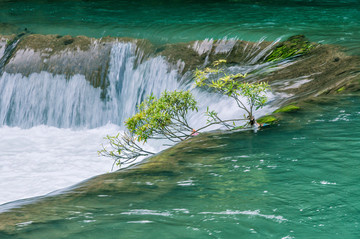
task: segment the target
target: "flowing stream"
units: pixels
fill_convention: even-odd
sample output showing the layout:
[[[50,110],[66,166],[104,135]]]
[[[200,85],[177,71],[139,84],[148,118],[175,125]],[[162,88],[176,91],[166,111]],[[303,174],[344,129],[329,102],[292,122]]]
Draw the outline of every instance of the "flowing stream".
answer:
[[[152,57],[138,64],[134,44],[128,43],[116,43],[112,46],[108,76],[110,84],[107,88],[106,100],[101,98],[102,89],[93,87],[82,75],[76,75],[67,80],[64,75],[54,75],[47,72],[33,73],[28,76],[5,73],[0,77],[0,119],[1,124],[0,133],[4,139],[0,145],[3,153],[0,157],[0,164],[5,172],[1,174],[1,190],[7,192],[0,202],[2,203],[26,197],[37,196],[68,186],[94,175],[111,171],[111,160],[97,157],[97,152],[101,147],[101,143],[108,143],[103,139],[107,134],[114,135],[123,130],[123,122],[136,112],[136,106],[151,93],[158,97],[164,90],[191,89],[195,98],[199,103],[199,111],[190,113],[190,124],[195,128],[199,128],[206,123],[205,113],[207,106],[219,113],[220,117],[226,118],[236,118],[244,113],[239,110],[234,101],[228,98],[208,93],[194,88],[193,82],[188,79],[192,74],[186,74],[182,76],[165,61],[163,57]],[[236,67],[236,71],[249,71],[256,66]],[[165,148],[153,141],[153,151],[157,152]],[[270,105],[255,114],[262,115],[274,108]],[[269,99],[276,97],[269,92]],[[44,168],[44,163],[49,166]]]
[[[114,135],[123,130],[123,122],[136,112],[136,106],[151,93],[158,97],[163,90],[191,89],[199,104],[199,112],[193,112],[190,116],[190,126],[199,127],[207,121],[204,113],[210,104],[212,110],[216,110],[220,116],[227,118],[233,118],[244,113],[237,109],[236,103],[226,97],[215,96],[209,97],[209,93],[195,89],[192,82],[180,84],[190,80],[185,80],[161,57],[151,58],[135,66],[136,61],[135,46],[130,43],[115,43],[112,48],[108,78],[110,83],[107,89],[107,99],[101,99],[101,88],[95,88],[81,75],[75,75],[68,80],[62,75],[55,75],[45,72],[33,73],[27,77],[20,74],[9,74],[5,72],[0,79],[0,119],[1,124],[0,133],[3,139],[0,146],[3,153],[0,157],[0,164],[3,172],[0,177],[1,185],[1,191],[6,192],[0,202],[2,203],[26,197],[37,196],[71,185],[94,175],[111,171],[112,160],[99,158],[96,154],[102,143],[107,144],[103,139],[107,134]],[[165,148],[153,141],[155,152]],[[268,106],[256,114],[264,114],[273,108]],[[215,98],[218,103],[213,103]]]
[[[5,60],[0,62],[0,238],[265,238],[357,238],[360,228],[359,161],[360,136],[357,130],[360,126],[360,101],[357,95],[342,96],[293,115],[289,114],[285,122],[257,131],[226,133],[212,132],[166,150],[159,143],[151,142],[149,148],[162,153],[150,159],[136,161],[137,165],[109,174],[113,163],[111,159],[101,158],[97,153],[107,134],[113,135],[124,130],[123,121],[136,112],[136,106],[151,93],[158,96],[165,90],[191,90],[199,104],[199,112],[191,112],[188,122],[196,128],[206,121],[203,113],[208,105],[226,119],[243,114],[232,100],[193,87],[191,72],[181,73],[179,66],[169,63],[164,57],[154,54],[139,61],[143,53],[131,42],[112,43],[107,78],[109,84],[104,95],[104,89],[94,87],[80,73],[69,77],[65,74],[54,74],[44,71],[26,75],[2,72]],[[24,29],[37,34],[83,35],[99,38],[108,35],[122,37],[145,38],[156,44],[186,42],[193,41],[193,48],[200,54],[207,51],[216,39],[223,39],[215,51],[226,54],[232,41],[239,39],[261,43],[265,40],[276,42],[294,34],[304,34],[312,41],[342,45],[348,54],[360,55],[360,4],[357,0],[279,1],[271,4],[267,1],[132,1],[9,1],[0,2],[0,34],[18,33]],[[232,66],[229,71],[246,72],[260,69],[258,78],[269,65],[254,64],[266,52],[259,52],[248,64]],[[257,117],[272,113],[280,101],[290,96],[268,91],[269,103],[256,113]],[[287,87],[297,87],[307,81],[305,76]],[[146,167],[147,162],[157,169],[152,171]],[[7,54],[1,46],[0,59]],[[80,187],[81,194],[70,193]],[[150,162],[161,162],[155,166]]]

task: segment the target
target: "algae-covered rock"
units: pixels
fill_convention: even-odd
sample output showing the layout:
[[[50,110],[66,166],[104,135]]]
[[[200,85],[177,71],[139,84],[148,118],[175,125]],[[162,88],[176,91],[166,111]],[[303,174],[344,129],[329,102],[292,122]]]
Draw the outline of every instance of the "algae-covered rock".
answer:
[[[262,117],[258,119],[257,118],[257,123],[262,124],[273,124],[279,121],[275,116],[271,115],[267,115],[267,116]]]
[[[268,41],[252,42],[231,39],[227,40],[207,40],[184,43],[167,44],[157,47],[156,54],[164,56],[173,64],[178,64],[180,60],[184,65],[183,69],[186,71],[191,70],[208,65],[217,60],[222,59],[226,59],[228,65],[241,64],[255,64],[281,60],[290,57],[308,54],[317,44],[309,42],[303,35],[298,35],[289,38],[288,40],[278,43]]]
[[[262,80],[269,83],[272,87],[273,91],[286,94],[292,97],[284,98],[282,105],[294,104],[292,102],[299,102],[313,97],[317,97],[321,95],[338,94],[337,90],[344,86],[345,88],[340,93],[348,92],[352,92],[360,90],[360,56],[355,56],[347,55],[341,47],[334,45],[319,45],[314,48],[306,55],[291,59],[291,63],[282,61],[271,63],[275,65],[270,73],[262,76]]]
[[[339,93],[345,90],[346,89],[345,86],[342,87],[336,90],[338,93]]]
[[[279,43],[271,53],[270,55],[266,57],[265,61],[267,62],[283,60],[284,59],[295,56],[300,55],[308,54],[316,45],[315,44],[310,42],[306,39],[304,35],[298,35],[290,37],[287,41],[286,41]]]
[[[69,77],[78,74],[84,75],[89,82],[96,87],[100,87],[105,88],[107,85],[105,79],[107,72],[110,56],[111,44],[105,43],[101,43],[100,41],[83,36],[74,37],[70,36],[48,35],[40,35],[35,34],[24,37],[19,43],[9,61],[5,67],[5,71],[9,73],[19,73],[26,75],[36,72],[46,71],[55,74],[61,74]]]
[[[227,59],[227,65],[242,64],[250,64],[261,63],[263,60],[263,56],[266,55],[271,48],[272,42],[251,42],[231,39],[229,40],[207,40],[184,43],[167,44],[160,46],[156,49],[156,54],[163,56],[171,63],[175,65],[183,64],[183,65],[179,72],[186,73],[184,72],[208,65],[215,61],[222,59]]]
[[[273,112],[275,113],[290,112],[294,112],[299,110],[301,108],[295,105],[288,105],[286,106],[281,108]]]

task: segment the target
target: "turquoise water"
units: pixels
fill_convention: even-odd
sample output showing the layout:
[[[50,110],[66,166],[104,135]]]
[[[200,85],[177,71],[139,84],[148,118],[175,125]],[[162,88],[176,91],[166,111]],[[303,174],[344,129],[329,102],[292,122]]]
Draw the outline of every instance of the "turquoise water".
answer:
[[[188,142],[176,146],[135,167],[91,179],[66,191],[59,192],[54,196],[47,196],[0,205],[0,238],[154,238],[358,238],[360,229],[359,157],[360,153],[360,101],[359,96],[341,96],[329,103],[315,104],[295,114],[288,114],[278,125],[264,128],[256,133],[248,131],[229,134],[215,133],[199,136]],[[360,4],[358,0],[286,1],[86,1],[4,1],[0,2],[0,33],[15,33],[27,28],[31,33],[85,35],[95,37],[110,36],[145,38],[155,43],[184,42],[209,38],[236,38],[253,41],[282,39],[295,34],[304,34],[313,41],[344,45],[350,53],[360,54]],[[80,138],[71,139],[65,146],[50,146],[61,149],[61,156],[56,156],[56,150],[42,141],[50,141],[41,134],[19,140],[19,144],[29,145],[25,141],[35,141],[28,148],[42,150],[25,152],[23,146],[13,150],[18,157],[27,160],[38,158],[46,151],[54,162],[80,159],[69,157],[73,145],[78,145]],[[29,163],[29,172],[33,169],[49,172],[58,165],[48,161],[39,165],[36,161]],[[56,132],[46,129],[51,137],[68,131],[56,128]],[[12,132],[13,128],[2,128],[3,132]],[[159,63],[155,61],[150,68],[155,69]],[[42,139],[41,144],[37,145],[35,137]],[[68,134],[59,139],[69,140]],[[88,166],[84,160],[83,171]],[[78,129],[78,135],[86,134]]]
[[[313,41],[341,44],[353,49],[359,45],[360,39],[360,5],[358,0],[347,0],[337,1],[333,0],[301,1],[296,0],[284,1],[267,1],[263,0],[253,1],[246,0],[230,1],[162,1],[156,0],[122,1],[107,0],[101,1],[30,1],[26,0],[18,1],[1,1],[0,16],[0,22],[12,24],[21,29],[27,28],[31,32],[43,34],[80,35],[99,37],[110,35],[115,36],[151,39],[154,43],[183,42],[208,38],[229,38],[234,37],[246,40],[257,41],[263,38],[270,40],[297,34],[305,34]]]
[[[360,206],[359,179],[360,132],[356,129],[360,128],[360,97],[343,97],[338,101],[321,105],[311,110],[288,115],[287,120],[275,126],[264,128],[256,133],[251,131],[228,134],[209,134],[195,138],[155,157],[150,162],[165,161],[145,167],[140,166],[91,180],[87,183],[91,189],[82,188],[83,193],[67,194],[51,197],[22,209],[16,209],[8,218],[25,217],[19,220],[15,231],[0,232],[1,238],[55,238],[358,238],[359,234]],[[6,213],[0,216],[0,220],[6,220]],[[117,187],[117,182],[123,186]],[[5,209],[5,204],[0,209]]]

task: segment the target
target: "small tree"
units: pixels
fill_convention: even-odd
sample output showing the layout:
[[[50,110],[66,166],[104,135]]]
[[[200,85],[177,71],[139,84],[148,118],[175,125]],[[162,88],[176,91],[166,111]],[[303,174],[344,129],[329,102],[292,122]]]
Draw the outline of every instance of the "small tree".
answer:
[[[176,91],[172,92],[164,91],[159,98],[151,95],[138,106],[138,113],[125,121],[127,132],[113,136],[107,136],[106,139],[109,140],[110,150],[103,146],[103,149],[99,151],[99,154],[104,156],[111,157],[115,159],[114,163],[121,165],[122,163],[131,162],[141,156],[146,156],[153,155],[154,153],[143,148],[140,144],[144,144],[150,139],[166,139],[174,143],[175,143],[185,140],[193,134],[193,129],[189,124],[187,120],[187,114],[191,111],[198,111],[197,104],[192,95],[189,91]]]
[[[138,108],[139,112],[125,122],[128,130],[133,135],[140,141],[147,142],[148,138],[167,139],[173,142],[178,142],[187,138],[191,133],[193,128],[188,125],[187,118],[187,114],[191,111],[198,111],[197,103],[189,91],[174,91],[172,92],[164,91],[159,99],[152,95],[150,96],[141,103]]]
[[[128,132],[120,133],[115,136],[107,136],[106,139],[109,140],[110,150],[103,146],[103,149],[98,152],[101,155],[114,158],[114,163],[118,165],[135,160],[141,156],[149,156],[155,153],[144,149],[141,144],[145,144],[149,139],[165,139],[173,143],[177,143],[197,134],[209,127],[213,125],[223,125],[229,130],[237,129],[235,122],[242,121],[248,122],[243,127],[254,125],[256,121],[253,115],[254,111],[260,108],[265,104],[266,100],[265,91],[270,88],[267,83],[248,83],[238,81],[246,76],[242,74],[229,74],[224,73],[220,66],[226,60],[215,61],[212,68],[207,68],[204,70],[196,70],[194,74],[196,86],[203,87],[207,87],[234,99],[239,107],[247,112],[244,118],[222,120],[215,111],[210,111],[208,106],[206,113],[208,120],[207,124],[201,127],[196,130],[188,124],[187,117],[188,113],[192,111],[198,111],[197,103],[192,95],[189,91],[183,91],[163,92],[159,98],[151,95],[142,102],[138,107],[138,113],[125,121]],[[240,97],[245,97],[248,105],[243,102]],[[216,79],[210,81],[210,77]]]
[[[239,80],[245,78],[247,74],[226,74],[220,66],[226,62],[226,60],[220,60],[214,62],[212,68],[206,68],[202,70],[197,69],[194,74],[196,86],[201,87],[207,87],[215,91],[234,99],[240,109],[242,109],[248,114],[245,118],[251,126],[255,124],[256,121],[254,116],[254,112],[265,105],[267,98],[265,94],[266,90],[270,89],[269,85],[265,82],[253,83],[243,82]],[[221,121],[216,112],[207,110],[207,114],[211,120]],[[241,97],[245,98],[247,102],[246,103],[242,101]],[[229,128],[229,125],[223,124],[224,125]]]

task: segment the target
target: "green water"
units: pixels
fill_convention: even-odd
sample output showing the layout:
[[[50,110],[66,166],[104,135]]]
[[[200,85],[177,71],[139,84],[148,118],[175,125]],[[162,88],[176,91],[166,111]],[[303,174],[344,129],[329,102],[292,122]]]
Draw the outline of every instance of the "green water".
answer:
[[[360,44],[360,4],[358,0],[332,0],[300,1],[296,0],[286,1],[247,0],[217,1],[181,1],[177,0],[167,1],[160,0],[116,1],[112,0],[94,1],[79,1],[68,0],[64,1],[24,0],[2,0],[0,10],[0,22],[14,25],[20,29],[26,28],[31,32],[43,34],[80,35],[99,37],[110,35],[115,36],[141,38],[149,39],[154,42],[184,42],[209,38],[228,38],[235,37],[246,40],[257,41],[264,37],[268,40],[273,40],[297,34],[305,34],[313,41],[341,44],[353,49]]]
[[[179,145],[150,160],[153,164],[144,163],[134,168],[99,177],[75,187],[74,192],[63,192],[52,197],[45,196],[34,201],[23,201],[27,206],[19,206],[22,202],[0,205],[0,238],[26,238],[30,239],[61,238],[279,238],[360,238],[360,176],[359,172],[360,164],[360,98],[356,96],[339,98],[331,103],[312,106],[307,110],[287,115],[279,125],[265,128],[255,133],[250,131],[227,134],[216,133],[197,137],[187,143]],[[14,33],[26,28],[31,32],[40,34],[85,35],[95,37],[110,36],[145,38],[155,43],[184,42],[209,38],[236,38],[253,41],[262,39],[273,40],[303,33],[313,41],[344,45],[350,53],[360,54],[360,4],[358,0],[286,1],[120,1],[26,1],[0,1],[0,33]]]
[[[8,218],[23,217],[15,228],[0,234],[0,238],[193,238],[358,238],[360,229],[359,157],[360,153],[360,97],[342,97],[337,101],[320,105],[311,110],[288,115],[287,120],[278,125],[262,129],[256,133],[250,131],[227,134],[211,134],[197,137],[168,151],[150,160],[163,162],[153,164],[146,168],[137,167],[88,181],[88,185],[100,185],[99,189],[84,189],[83,193],[65,194],[46,199],[44,203],[35,203],[31,206],[15,210]],[[116,182],[123,182],[123,187],[116,187]],[[0,220],[7,220],[3,216]]]

